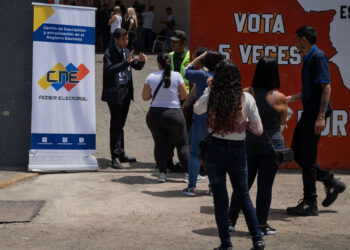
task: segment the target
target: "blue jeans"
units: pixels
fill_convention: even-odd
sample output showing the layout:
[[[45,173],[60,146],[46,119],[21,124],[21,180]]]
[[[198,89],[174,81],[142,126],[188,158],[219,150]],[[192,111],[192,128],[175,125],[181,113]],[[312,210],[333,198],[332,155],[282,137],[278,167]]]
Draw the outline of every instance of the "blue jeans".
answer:
[[[227,247],[232,246],[229,233],[228,210],[228,203],[229,203],[226,185],[226,173],[228,173],[232,187],[236,192],[237,199],[243,211],[249,231],[252,237],[253,242],[263,239],[258,223],[255,210],[252,204],[249,194],[247,180],[247,164],[245,146],[244,141],[235,141],[220,139],[213,137],[208,141],[204,154],[205,166],[209,179],[213,194],[215,211],[215,217],[218,229],[222,247]]]
[[[149,52],[150,50],[151,52],[153,44],[152,41],[152,34],[153,34],[152,30],[147,28],[143,28],[141,33],[141,37],[140,46],[141,50],[144,50],[146,46]],[[147,44],[147,46],[144,45]]]
[[[246,147],[247,151],[248,171],[248,185],[249,191],[253,184],[256,176],[258,173],[257,186],[256,211],[259,225],[266,225],[269,213],[271,203],[272,195],[272,188],[276,173],[277,173],[278,165],[274,161],[274,154],[273,149],[271,144],[266,142],[248,142],[247,140]],[[239,202],[237,200],[235,191],[233,192],[230,205],[229,216],[232,223],[235,224],[238,218],[240,209],[241,209]],[[284,144],[273,145],[275,149],[284,149]]]
[[[202,124],[200,124],[196,121],[194,121],[191,128],[190,132],[191,142],[190,155],[188,168],[189,180],[188,188],[196,187],[197,178],[200,170],[199,148],[199,144],[209,133],[206,126]]]

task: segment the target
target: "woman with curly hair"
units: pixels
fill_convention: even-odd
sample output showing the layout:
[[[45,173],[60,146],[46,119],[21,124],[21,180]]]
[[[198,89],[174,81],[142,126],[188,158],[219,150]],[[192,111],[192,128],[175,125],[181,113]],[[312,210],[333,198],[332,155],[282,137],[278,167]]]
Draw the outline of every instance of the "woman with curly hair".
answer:
[[[228,203],[228,195],[226,185],[226,173],[228,173],[232,187],[236,192],[236,196],[245,216],[248,228],[252,237],[254,249],[264,249],[265,245],[261,231],[258,223],[256,214],[249,195],[247,180],[247,165],[245,145],[246,129],[257,135],[261,135],[263,131],[262,125],[256,104],[254,98],[248,93],[242,91],[240,71],[232,61],[228,60],[222,60],[215,68],[213,78],[211,82],[211,87],[207,88],[203,95],[196,103],[194,107],[194,113],[199,114],[207,112],[207,126],[212,135],[208,141],[204,153],[204,161],[206,170],[208,175],[214,198],[215,216],[221,243],[217,250],[233,249],[229,233]]]

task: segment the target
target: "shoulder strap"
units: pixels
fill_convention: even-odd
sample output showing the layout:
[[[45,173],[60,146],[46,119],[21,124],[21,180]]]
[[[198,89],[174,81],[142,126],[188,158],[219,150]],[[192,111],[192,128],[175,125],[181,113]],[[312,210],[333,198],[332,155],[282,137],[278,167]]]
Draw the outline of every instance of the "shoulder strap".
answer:
[[[268,133],[267,133],[265,129],[263,129],[263,134],[265,134],[268,139],[269,143],[271,144],[273,149],[275,150],[275,148],[273,144],[272,140]]]
[[[163,81],[163,78],[162,78],[157,87],[155,90],[154,95],[153,93],[151,104],[152,104],[161,86]]]
[[[271,103],[270,104],[272,108],[273,105],[274,98],[276,91],[274,90],[272,90]]]
[[[255,99],[255,92],[253,87],[251,85],[248,89],[248,91]]]
[[[208,134],[202,141],[202,142],[206,143],[212,136],[214,132],[214,130]]]

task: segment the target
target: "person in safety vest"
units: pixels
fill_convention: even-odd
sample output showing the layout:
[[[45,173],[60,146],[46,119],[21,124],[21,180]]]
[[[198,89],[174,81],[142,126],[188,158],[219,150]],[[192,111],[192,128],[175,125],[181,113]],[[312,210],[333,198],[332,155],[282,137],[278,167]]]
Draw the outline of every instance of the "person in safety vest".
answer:
[[[187,90],[189,90],[188,81],[184,76],[184,70],[189,63],[190,61],[190,51],[186,49],[187,37],[185,32],[180,30],[175,30],[174,36],[170,37],[171,42],[171,46],[173,51],[169,53],[171,60],[171,71],[175,71],[180,73],[184,79],[187,87]]]
[[[184,76],[184,70],[190,61],[190,51],[186,47],[187,40],[187,36],[185,32],[180,30],[175,30],[174,34],[170,37],[172,52],[169,53],[170,57],[171,69],[173,71],[179,72],[182,76],[184,80],[186,85],[187,93],[189,93],[189,87],[188,80]],[[174,171],[185,171],[187,174],[187,166],[180,166],[180,164],[174,165],[172,158],[173,156],[173,149],[171,149],[168,157],[167,166],[169,170]]]

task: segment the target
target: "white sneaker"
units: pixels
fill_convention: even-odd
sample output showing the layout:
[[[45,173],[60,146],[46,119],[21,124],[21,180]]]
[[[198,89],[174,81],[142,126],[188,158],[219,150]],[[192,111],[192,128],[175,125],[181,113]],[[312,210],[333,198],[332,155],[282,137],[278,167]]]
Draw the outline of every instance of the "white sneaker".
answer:
[[[206,177],[204,176],[198,175],[197,178],[197,182],[200,183],[201,183],[206,181]],[[185,178],[184,176],[183,182],[188,183],[189,181],[188,177],[189,179],[189,177],[188,173],[185,173]]]
[[[229,225],[229,232],[234,232],[236,228],[235,229],[235,225]]]
[[[188,178],[189,178],[188,172],[187,174],[186,172],[184,177],[183,182],[188,183],[189,182]]]
[[[163,183],[166,181],[166,177],[165,173],[159,173],[159,175],[157,181]]]
[[[196,195],[196,188],[194,187],[190,188],[185,188],[182,192],[183,194],[188,196],[193,197]]]
[[[204,176],[198,175],[197,180],[198,183],[201,183],[206,181],[206,177]]]
[[[232,225],[234,224],[229,220],[229,232],[234,232],[236,229],[236,225]]]

